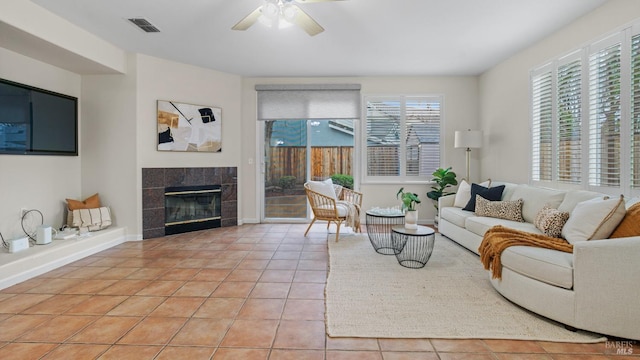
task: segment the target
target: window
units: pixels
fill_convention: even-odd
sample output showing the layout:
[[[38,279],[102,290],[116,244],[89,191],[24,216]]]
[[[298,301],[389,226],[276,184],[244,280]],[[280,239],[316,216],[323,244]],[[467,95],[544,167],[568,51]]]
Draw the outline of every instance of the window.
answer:
[[[574,185],[587,189],[634,196],[640,194],[640,24],[636,24],[544,65],[531,71],[531,181]]]
[[[532,78],[532,116],[533,120],[532,133],[532,172],[533,181],[550,181],[552,177],[552,121],[553,117],[552,112],[552,74],[550,70],[543,69],[539,74],[535,74]]]
[[[366,139],[365,161],[366,167],[364,173],[366,178],[370,180],[397,180],[401,178],[405,180],[426,180],[440,165],[441,96],[399,96],[397,97],[365,97],[366,115],[365,119]]]
[[[582,121],[581,117],[582,111],[582,71],[581,59],[572,59],[563,64],[558,67],[557,82],[557,93],[558,109],[556,129],[557,129],[557,176],[559,182],[577,184],[581,183],[582,171],[582,151],[581,132]]]
[[[620,155],[620,122],[621,118],[620,93],[621,87],[620,70],[621,44],[617,43],[590,54],[589,67],[589,180],[590,186],[599,186],[616,187],[620,185],[621,168]]]
[[[632,172],[631,183],[631,187],[635,189],[640,189],[640,35],[637,35],[632,38],[631,55],[631,116],[630,147],[631,157],[630,159]]]

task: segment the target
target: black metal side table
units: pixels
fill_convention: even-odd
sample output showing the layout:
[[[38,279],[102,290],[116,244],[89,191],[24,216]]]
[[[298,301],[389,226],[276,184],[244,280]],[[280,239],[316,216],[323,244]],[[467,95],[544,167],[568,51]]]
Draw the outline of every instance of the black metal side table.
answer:
[[[395,254],[393,245],[391,239],[391,228],[395,225],[404,224],[404,214],[401,210],[392,208],[382,209],[384,208],[375,208],[366,211],[366,228],[370,241],[376,252],[386,255],[393,255]]]
[[[405,229],[404,226],[392,226],[392,239],[395,255],[400,265],[409,268],[421,268],[425,266],[429,259],[433,250],[435,241],[435,231],[428,227],[418,225],[417,229]]]

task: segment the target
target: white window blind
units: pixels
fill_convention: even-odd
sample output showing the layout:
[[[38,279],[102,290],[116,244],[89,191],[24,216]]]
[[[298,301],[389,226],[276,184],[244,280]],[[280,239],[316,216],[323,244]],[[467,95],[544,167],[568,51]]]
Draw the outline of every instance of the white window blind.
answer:
[[[630,133],[631,155],[631,188],[640,189],[640,35],[636,35],[632,37],[631,54],[631,129]]]
[[[537,181],[550,181],[552,177],[552,138],[553,100],[552,83],[553,79],[551,70],[543,70],[538,73],[534,73],[531,80],[532,106],[532,157],[531,162],[532,180]]]
[[[283,120],[290,119],[294,120],[305,119],[360,119],[360,84],[278,84],[276,85],[256,85],[257,97],[257,120]]]
[[[442,113],[441,108],[441,97],[417,97],[402,96],[398,97],[365,97],[366,109],[366,176],[372,179],[389,179],[401,177],[418,178],[426,180],[440,165],[440,133]]]
[[[582,160],[581,122],[582,102],[582,63],[580,59],[575,59],[559,66],[557,72],[557,101],[558,105],[556,126],[557,132],[557,178],[559,182],[575,184],[580,184],[582,168],[581,166]]]
[[[440,161],[440,102],[435,99],[414,99],[408,98],[406,104],[406,142],[407,152],[406,157],[407,169],[406,174],[409,176],[429,176],[439,167]]]
[[[621,166],[620,159],[620,93],[621,87],[620,78],[621,44],[617,43],[605,47],[590,54],[589,69],[589,186],[616,187],[620,185]]]
[[[401,116],[401,105],[400,101],[370,100],[366,102],[367,110],[366,116],[367,166],[367,170],[366,174],[369,176],[400,176],[400,156]]]

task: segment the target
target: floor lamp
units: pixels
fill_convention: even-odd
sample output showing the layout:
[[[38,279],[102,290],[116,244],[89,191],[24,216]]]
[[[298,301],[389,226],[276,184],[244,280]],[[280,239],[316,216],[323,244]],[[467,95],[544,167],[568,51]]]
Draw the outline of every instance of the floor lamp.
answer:
[[[467,182],[471,183],[470,176],[470,162],[471,148],[481,148],[483,135],[482,131],[478,130],[469,130],[455,131],[454,146],[456,148],[466,148],[466,178]]]

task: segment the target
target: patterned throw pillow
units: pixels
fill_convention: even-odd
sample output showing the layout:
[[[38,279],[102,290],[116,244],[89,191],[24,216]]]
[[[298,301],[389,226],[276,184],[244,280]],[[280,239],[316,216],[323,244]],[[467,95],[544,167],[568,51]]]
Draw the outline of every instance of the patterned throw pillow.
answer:
[[[523,198],[513,201],[493,201],[487,200],[480,195],[476,195],[476,202],[475,211],[476,215],[503,219],[521,222],[524,222],[522,215]]]
[[[568,219],[570,214],[567,212],[560,211],[547,205],[546,205],[538,212],[534,221],[534,225],[546,235],[552,237],[557,238],[561,237],[562,229]]]

